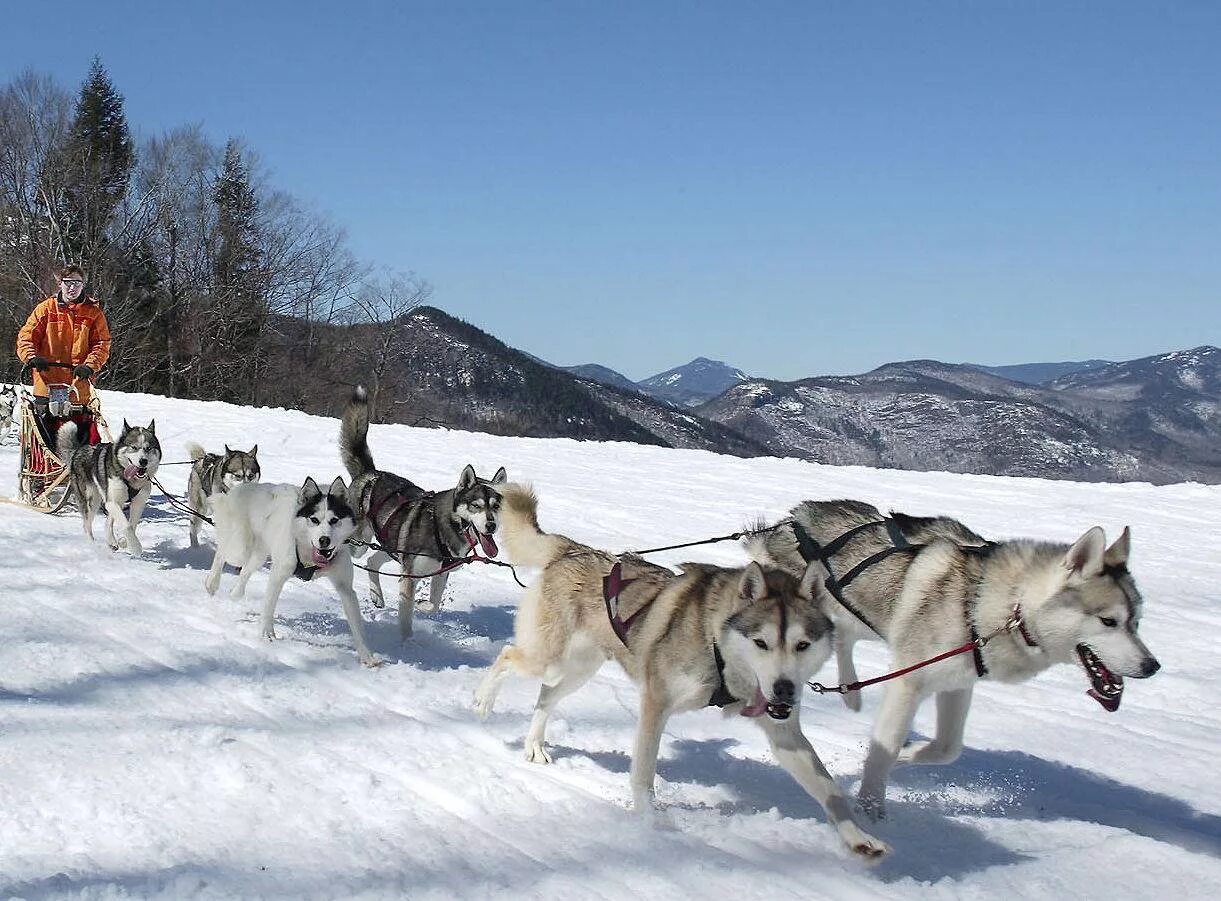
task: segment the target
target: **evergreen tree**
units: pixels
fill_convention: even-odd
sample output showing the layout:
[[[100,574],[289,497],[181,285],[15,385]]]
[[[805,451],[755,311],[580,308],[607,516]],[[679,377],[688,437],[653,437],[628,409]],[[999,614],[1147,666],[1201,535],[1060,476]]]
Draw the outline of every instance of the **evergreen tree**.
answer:
[[[99,59],[95,58],[80,91],[65,153],[64,178],[60,223],[65,257],[95,269],[102,264],[108,229],[126,193],[135,159],[134,147],[123,108],[123,99],[114,86]]]

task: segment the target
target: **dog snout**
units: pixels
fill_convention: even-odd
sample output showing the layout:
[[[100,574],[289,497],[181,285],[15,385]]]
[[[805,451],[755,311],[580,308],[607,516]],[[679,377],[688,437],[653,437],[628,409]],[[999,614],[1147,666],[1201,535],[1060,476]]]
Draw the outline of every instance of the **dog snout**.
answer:
[[[331,537],[323,535],[318,538],[318,544],[319,548],[324,549],[328,548],[331,543]]]
[[[495,521],[488,521],[485,526],[485,530],[487,534],[491,534],[495,532],[497,528],[497,525]]]
[[[146,467],[148,463],[148,458],[143,456],[138,459],[138,465],[141,467]]]
[[[1141,669],[1141,678],[1146,678],[1150,677],[1160,670],[1160,662],[1156,659],[1150,656],[1145,658],[1142,662]]]
[[[773,685],[773,700],[782,703],[790,704],[795,700],[796,692],[796,687],[794,682],[788,679],[777,679]]]

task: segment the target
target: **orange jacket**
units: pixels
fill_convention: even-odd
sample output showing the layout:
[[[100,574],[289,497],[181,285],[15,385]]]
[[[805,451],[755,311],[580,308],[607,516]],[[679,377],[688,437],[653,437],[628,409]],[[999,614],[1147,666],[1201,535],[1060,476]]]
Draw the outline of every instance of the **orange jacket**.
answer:
[[[53,362],[89,365],[97,374],[109,357],[111,338],[105,315],[94,298],[84,298],[74,305],[62,304],[55,295],[37,304],[18,334],[16,345],[17,354],[23,364],[36,355]],[[52,368],[45,373],[33,372],[34,394],[41,396],[49,396],[48,383],[71,383],[78,389],[71,398],[74,403],[87,404],[91,396],[91,380],[74,379],[69,370]]]

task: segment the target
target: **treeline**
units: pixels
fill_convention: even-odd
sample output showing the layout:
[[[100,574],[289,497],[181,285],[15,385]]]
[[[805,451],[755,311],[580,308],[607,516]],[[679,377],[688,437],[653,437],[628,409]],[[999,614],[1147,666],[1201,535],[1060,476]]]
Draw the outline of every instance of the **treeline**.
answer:
[[[27,70],[0,89],[0,371],[11,380],[16,377],[15,335],[37,301],[54,293],[58,269],[75,262],[88,272],[86,292],[102,301],[114,339],[102,386],[194,398],[313,408],[308,392],[317,390],[337,358],[377,379],[386,369],[391,329],[359,326],[397,321],[429,297],[429,286],[412,276],[377,273],[354,256],[343,229],[268,182],[253,151],[236,138],[219,147],[196,125],[185,125],[136,143],[123,110],[123,98],[98,59],[74,97],[50,75]]]

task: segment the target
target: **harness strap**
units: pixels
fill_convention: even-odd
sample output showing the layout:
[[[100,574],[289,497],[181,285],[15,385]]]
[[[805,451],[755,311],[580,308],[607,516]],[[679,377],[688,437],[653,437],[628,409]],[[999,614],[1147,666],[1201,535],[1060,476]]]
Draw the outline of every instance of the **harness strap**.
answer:
[[[604,602],[610,624],[616,635],[624,646],[628,648],[628,632],[633,624],[651,605],[651,601],[645,604],[625,621],[620,616],[618,605],[619,593],[636,579],[622,579],[622,564],[617,561],[607,575],[603,577],[603,592]]]
[[[826,552],[801,524],[794,519],[790,524],[798,545],[799,552],[807,564],[816,561],[821,563],[827,575],[824,584],[836,601],[873,632],[881,637],[881,634],[861,611],[845,597],[840,582],[836,579]],[[852,530],[848,535],[854,534],[877,523],[869,523]],[[828,547],[842,547],[845,542],[840,541],[845,536],[841,536]]]
[[[712,647],[718,678],[718,684],[711,696],[706,706],[724,707],[739,701],[728,691],[724,677],[725,661],[715,640]]]

